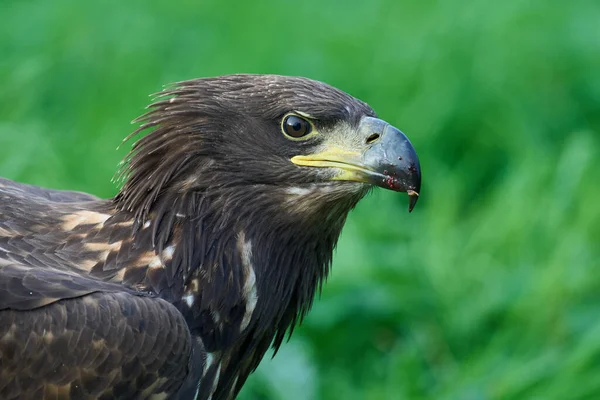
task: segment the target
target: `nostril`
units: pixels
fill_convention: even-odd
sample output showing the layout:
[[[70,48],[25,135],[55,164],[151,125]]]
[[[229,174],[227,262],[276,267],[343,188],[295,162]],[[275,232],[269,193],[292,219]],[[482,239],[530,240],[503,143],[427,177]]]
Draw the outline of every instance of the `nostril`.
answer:
[[[380,135],[376,133],[372,133],[366,140],[366,144],[368,145],[373,143],[377,141],[380,137]]]

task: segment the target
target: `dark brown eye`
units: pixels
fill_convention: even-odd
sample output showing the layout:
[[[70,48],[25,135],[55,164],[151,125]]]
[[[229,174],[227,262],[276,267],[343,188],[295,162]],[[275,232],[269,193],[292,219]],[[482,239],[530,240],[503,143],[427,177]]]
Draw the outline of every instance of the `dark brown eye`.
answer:
[[[304,136],[310,133],[312,129],[311,124],[306,120],[302,118],[295,115],[288,115],[283,121],[283,129],[285,133],[291,137],[295,138],[299,138]]]

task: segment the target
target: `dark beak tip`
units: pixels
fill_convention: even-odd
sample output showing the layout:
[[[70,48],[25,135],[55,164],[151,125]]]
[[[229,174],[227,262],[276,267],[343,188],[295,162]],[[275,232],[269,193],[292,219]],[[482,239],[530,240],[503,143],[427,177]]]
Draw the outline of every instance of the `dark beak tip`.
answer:
[[[409,214],[413,210],[417,202],[419,197],[419,193],[413,190],[408,189],[410,190],[407,191],[409,198],[409,209],[408,207]]]

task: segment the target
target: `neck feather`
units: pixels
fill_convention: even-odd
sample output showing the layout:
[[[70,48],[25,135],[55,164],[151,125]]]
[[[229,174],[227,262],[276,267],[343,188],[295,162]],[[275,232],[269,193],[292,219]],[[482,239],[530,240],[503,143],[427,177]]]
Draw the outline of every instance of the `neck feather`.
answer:
[[[135,242],[149,245],[166,261],[163,268],[150,271],[145,274],[145,286],[180,307],[188,319],[191,329],[198,329],[198,333],[205,339],[207,347],[217,349],[235,338],[228,336],[233,324],[233,331],[239,332],[250,326],[259,331],[270,332],[277,347],[284,338],[286,331],[300,321],[310,308],[315,292],[320,289],[330,270],[332,254],[348,212],[365,193],[360,191],[349,197],[347,191],[336,187],[312,187],[289,189],[267,185],[228,186],[184,192],[177,190],[164,193],[150,205],[145,219],[137,220],[134,230]]]

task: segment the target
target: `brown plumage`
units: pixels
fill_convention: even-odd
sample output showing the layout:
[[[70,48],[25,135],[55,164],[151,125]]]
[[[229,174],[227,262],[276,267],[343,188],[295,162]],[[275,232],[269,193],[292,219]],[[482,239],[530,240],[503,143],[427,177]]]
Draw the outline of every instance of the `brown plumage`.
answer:
[[[313,296],[328,274],[332,254],[347,214],[373,185],[409,193],[411,210],[420,189],[420,167],[413,147],[401,132],[375,117],[374,112],[364,103],[332,87],[309,79],[264,75],[236,75],[183,82],[162,93],[144,117],[139,131],[151,131],[134,145],[119,174],[124,184],[115,199],[102,200],[87,194],[45,189],[0,179],[0,399],[116,399],[233,399],[271,345],[276,349],[311,307]]]

